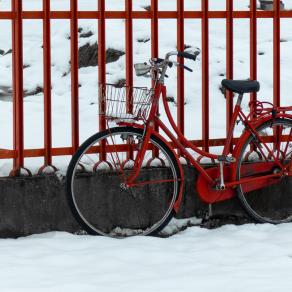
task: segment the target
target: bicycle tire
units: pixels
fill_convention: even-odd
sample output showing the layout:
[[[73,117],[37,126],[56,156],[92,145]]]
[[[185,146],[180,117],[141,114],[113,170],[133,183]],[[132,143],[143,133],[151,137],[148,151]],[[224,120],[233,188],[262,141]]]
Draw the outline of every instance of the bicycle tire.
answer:
[[[81,185],[82,176],[90,183],[90,179],[98,180],[95,175],[84,171],[78,172],[78,165],[80,165],[81,158],[90,155],[86,153],[92,146],[100,143],[106,139],[113,140],[113,137],[117,137],[117,141],[121,143],[121,137],[127,137],[127,144],[129,138],[142,139],[143,130],[131,127],[115,127],[96,134],[87,139],[80,147],[72,158],[67,171],[66,182],[67,196],[70,208],[74,216],[79,223],[89,234],[96,235],[101,235],[119,238],[136,235],[154,235],[165,227],[174,215],[173,207],[177,199],[180,187],[180,181],[181,177],[177,161],[173,153],[162,140],[153,135],[151,136],[150,141],[159,151],[160,155],[167,160],[166,167],[161,166],[145,166],[140,173],[150,177],[155,175],[161,178],[169,176],[168,171],[174,178],[171,194],[167,195],[170,199],[167,207],[163,205],[161,196],[157,196],[158,191],[168,189],[166,185],[161,182],[160,187],[152,185],[146,185],[141,191],[148,191],[148,201],[136,190],[130,192],[131,196],[123,196],[120,194],[128,191],[121,189],[121,173],[124,169],[125,173],[129,166],[124,165],[123,170],[119,169],[114,169],[96,170],[99,178],[99,190],[113,199],[113,193],[112,188],[115,188],[115,198],[114,202],[105,202],[101,200],[110,200],[95,191],[96,200],[100,200],[102,208],[95,205],[100,202],[94,204],[96,218],[89,218],[93,212],[87,209],[93,208],[93,204],[90,197],[88,202],[89,206],[80,206],[85,203],[83,197],[78,204],[77,193]],[[100,210],[103,208],[117,208],[118,204],[118,199],[127,205],[119,207],[124,210],[129,209],[126,213],[120,210],[115,210],[114,214],[108,210]],[[151,206],[155,203],[167,209],[162,209],[158,220],[156,215],[152,214],[159,207]],[[107,158],[113,159],[115,154],[118,162],[121,153],[113,150],[114,154],[107,154]],[[137,208],[139,212],[132,210],[133,204],[131,199],[137,200],[133,209]],[[145,226],[145,221],[140,215],[146,217],[149,222],[149,226]],[[106,188],[108,185],[100,185],[104,181],[105,184],[111,184],[111,188]],[[121,226],[117,226],[119,218],[122,222]],[[119,187],[112,185],[115,183],[120,183]],[[87,187],[86,196],[90,196],[87,191],[91,189]],[[80,185],[77,184],[79,175]],[[131,217],[138,217],[136,221]],[[123,218],[128,215],[132,218]],[[144,202],[147,206],[142,206]],[[121,214],[121,218],[116,214]],[[136,194],[131,198],[134,192]],[[141,223],[141,227],[137,226]],[[89,179],[86,179],[87,175]]]
[[[256,222],[276,224],[290,222],[292,221],[292,177],[290,176],[283,176],[279,179],[275,179],[268,181],[264,187],[255,191],[245,192],[244,188],[248,189],[245,185],[237,185],[237,195],[243,208]],[[279,145],[275,146],[276,141],[266,142],[267,147],[273,150],[274,157],[268,156],[268,152],[264,145],[259,143],[259,139],[251,134],[244,143],[239,155],[237,169],[237,180],[247,176],[247,170],[245,170],[245,163],[257,163],[258,167],[262,167],[260,163],[266,163],[263,169],[264,174],[275,173],[279,167],[275,161],[280,159],[282,167],[291,164],[292,142],[292,120],[280,118],[276,119],[272,119],[264,123],[257,128],[258,135],[266,136],[273,135],[276,129],[281,129],[281,135],[287,135],[287,141],[279,141]],[[253,167],[248,167],[248,175],[252,175]],[[258,175],[254,169],[254,175]],[[253,148],[253,152],[249,151]]]

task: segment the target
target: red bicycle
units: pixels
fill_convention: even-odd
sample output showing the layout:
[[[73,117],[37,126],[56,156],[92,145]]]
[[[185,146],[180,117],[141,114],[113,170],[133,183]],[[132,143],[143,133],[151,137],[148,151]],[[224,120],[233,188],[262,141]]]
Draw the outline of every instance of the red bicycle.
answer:
[[[258,101],[250,104],[250,112],[247,116],[241,109],[241,105],[244,93],[258,92],[260,86],[257,81],[245,81],[223,80],[222,84],[224,88],[238,94],[227,138],[222,154],[218,155],[205,152],[186,139],[176,125],[171,115],[166,96],[166,87],[164,83],[167,69],[176,65],[191,70],[187,67],[170,60],[171,55],[196,60],[198,53],[169,52],[164,59],[150,59],[149,63],[136,64],[135,69],[138,76],[151,75],[154,85],[152,89],[101,84],[100,89],[100,114],[104,116],[107,122],[107,129],[94,135],[84,142],[72,158],[67,173],[67,193],[72,212],[85,230],[92,234],[99,234],[114,237],[123,237],[137,235],[151,235],[161,230],[179,209],[183,195],[184,175],[179,156],[183,157],[198,171],[197,190],[201,199],[210,205],[237,196],[246,212],[258,222],[267,222],[275,224],[292,221],[292,166],[291,162],[292,144],[292,107],[276,107],[269,103]],[[160,96],[168,119],[175,134],[161,121],[157,112]],[[212,168],[205,168],[192,156],[193,151],[216,162]],[[244,130],[234,146],[233,131],[239,121],[243,124]],[[288,204],[280,209],[275,202],[275,195],[279,204],[285,199]],[[274,197],[273,203],[269,203],[271,197]],[[111,127],[115,122],[117,126]]]

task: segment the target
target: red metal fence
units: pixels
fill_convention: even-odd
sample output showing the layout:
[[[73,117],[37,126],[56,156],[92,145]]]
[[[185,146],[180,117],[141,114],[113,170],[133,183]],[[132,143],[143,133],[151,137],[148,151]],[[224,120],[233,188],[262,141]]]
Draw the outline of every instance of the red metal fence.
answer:
[[[273,63],[274,90],[273,94],[275,106],[280,104],[280,18],[292,18],[292,11],[280,11],[280,0],[274,0],[274,11],[260,11],[256,9],[257,0],[250,0],[250,11],[233,11],[233,0],[226,0],[226,11],[209,11],[209,5],[208,0],[201,0],[201,11],[184,11],[184,0],[177,0],[177,11],[158,11],[158,0],[151,0],[151,11],[132,11],[132,0],[120,0],[125,2],[125,11],[105,11],[105,0],[98,0],[98,11],[78,11],[78,0],[70,0],[70,11],[50,11],[50,0],[43,0],[43,11],[22,11],[22,0],[12,0],[12,11],[0,11],[0,19],[12,20],[13,80],[13,137],[14,145],[13,150],[0,150],[0,159],[7,158],[14,158],[14,169],[13,174],[18,174],[20,169],[24,167],[24,157],[44,157],[44,166],[52,166],[52,156],[71,155],[79,146],[78,95],[78,19],[98,19],[98,64],[99,82],[103,84],[106,80],[106,64],[105,25],[106,19],[125,19],[126,41],[126,85],[133,86],[133,19],[151,19],[151,27],[152,57],[158,57],[158,19],[177,19],[177,50],[184,50],[184,19],[201,19],[202,27],[202,117],[202,140],[195,142],[206,150],[211,146],[224,145],[224,139],[209,139],[209,23],[209,19],[226,19],[226,62],[227,66],[226,73],[226,78],[233,79],[233,19],[250,19],[250,79],[257,79],[257,18],[268,18],[273,19],[273,50],[274,54]],[[41,19],[43,23],[44,100],[44,149],[24,149],[23,83],[23,19]],[[51,89],[51,51],[50,28],[52,19],[69,19],[71,34],[71,90],[72,100],[71,104],[72,120],[72,146],[64,148],[52,148]],[[177,93],[178,98],[177,119],[179,128],[184,131],[184,70],[178,67],[178,80]],[[233,106],[230,91],[227,95],[227,110],[226,123],[228,128]],[[101,117],[100,122],[100,129],[105,128],[105,122]],[[256,94],[251,94],[251,99],[256,100]]]

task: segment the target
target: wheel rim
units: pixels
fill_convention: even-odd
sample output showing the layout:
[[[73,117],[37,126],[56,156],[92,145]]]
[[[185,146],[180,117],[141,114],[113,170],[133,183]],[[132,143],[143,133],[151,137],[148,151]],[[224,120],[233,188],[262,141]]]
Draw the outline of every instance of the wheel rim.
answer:
[[[129,131],[119,131],[112,133],[108,133],[101,138],[89,143],[77,160],[72,173],[71,188],[72,201],[77,215],[84,225],[94,233],[112,237],[124,237],[138,235],[146,235],[151,234],[167,221],[172,212],[173,206],[176,200],[179,181],[175,166],[169,153],[155,140],[151,138],[151,144],[159,149],[159,155],[163,157],[166,162],[166,168],[155,164],[155,160],[150,166],[146,164],[151,159],[152,151],[147,151],[143,163],[143,168],[137,180],[140,185],[134,188],[129,188],[124,184],[125,178],[129,176],[131,167],[134,161],[130,158],[135,158],[138,143],[141,138],[141,134]],[[111,151],[105,156],[107,162],[100,163],[101,155],[96,153],[87,154],[97,145],[106,145]],[[170,176],[172,181],[158,184],[153,183],[158,180],[170,180]],[[133,157],[129,158],[129,148]],[[98,164],[94,172],[91,170]],[[122,151],[116,152],[119,149],[125,149]],[[127,144],[126,148],[120,147]],[[86,194],[81,190],[86,189]],[[160,196],[165,191],[166,195]],[[101,143],[101,140],[107,142]],[[147,185],[143,185],[146,181]]]
[[[292,120],[277,119],[272,122],[267,122],[257,130],[262,138],[266,140],[266,146],[256,141],[255,137],[250,137],[244,145],[239,158],[239,162],[237,170],[237,179],[243,178],[252,175],[256,176],[262,174],[279,174],[278,178],[257,181],[258,187],[262,184],[265,186],[255,191],[247,191],[250,186],[244,185],[239,185],[237,189],[239,198],[247,212],[255,219],[260,222],[266,222],[276,224],[286,222],[290,222],[292,219],[292,179],[291,175],[286,175],[282,168],[286,168],[291,164],[292,142]],[[272,140],[268,137],[272,136],[277,137]],[[250,167],[255,164],[257,167]],[[272,154],[269,154],[268,148]]]

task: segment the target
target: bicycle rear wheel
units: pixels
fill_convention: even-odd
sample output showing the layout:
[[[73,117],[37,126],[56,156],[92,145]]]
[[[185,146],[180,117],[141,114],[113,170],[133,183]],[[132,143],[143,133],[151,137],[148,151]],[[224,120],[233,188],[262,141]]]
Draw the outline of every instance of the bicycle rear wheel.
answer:
[[[118,238],[136,235],[151,235],[159,231],[169,222],[173,215],[173,207],[176,201],[180,185],[180,172],[174,155],[162,141],[153,135],[149,143],[149,148],[144,156],[141,169],[133,187],[126,187],[125,181],[132,172],[132,168],[143,139],[143,130],[129,127],[117,127],[95,134],[83,143],[77,152],[72,158],[67,173],[67,194],[71,209],[75,217],[86,231],[92,234],[98,234]],[[152,159],[152,153],[154,148],[158,149],[159,159]]]
[[[277,224],[292,221],[292,182],[291,169],[289,174],[284,174],[283,168],[289,172],[288,168],[291,164],[292,144],[292,121],[287,119],[281,119],[277,118],[269,121],[260,126],[257,130],[260,140],[254,134],[249,136],[243,146],[238,159],[237,172],[237,180],[252,177],[258,180],[248,183],[238,185],[237,190],[238,197],[242,205],[249,215],[253,217],[257,222]],[[262,176],[272,175],[279,174],[279,177],[275,177],[261,180]],[[251,184],[258,184],[254,187],[251,187]]]

